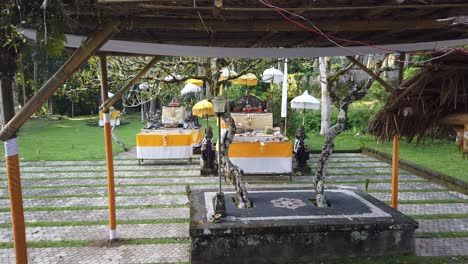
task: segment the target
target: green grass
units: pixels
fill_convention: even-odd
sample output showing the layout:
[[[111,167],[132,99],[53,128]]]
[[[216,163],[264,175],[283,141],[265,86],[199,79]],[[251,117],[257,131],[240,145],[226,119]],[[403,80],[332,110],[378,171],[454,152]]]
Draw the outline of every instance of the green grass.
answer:
[[[48,199],[61,198],[59,199],[66,198],[93,198],[108,197],[107,194],[64,194],[62,195],[24,195],[23,198],[26,199]],[[145,193],[123,194],[118,194],[117,197],[136,197],[157,196],[162,195],[166,196],[185,195],[187,194],[184,192],[155,192],[153,193]],[[0,196],[0,200],[5,200],[10,198],[7,196]]]
[[[456,143],[439,140],[426,139],[425,144],[407,143],[404,138],[400,142],[400,160],[406,160],[430,169],[462,180],[468,183],[468,173],[466,173],[468,166],[468,160],[463,160],[462,153],[457,148]],[[337,137],[335,143],[335,150],[357,150],[364,146],[392,155],[392,142],[377,142],[372,136],[363,136],[361,139],[347,130]],[[325,138],[317,134],[310,133],[308,136],[308,143],[313,150],[320,150]]]
[[[429,214],[425,215],[411,215],[409,216],[415,219],[455,219],[464,218],[468,218],[468,214]]]
[[[51,120],[31,119],[25,123],[18,134],[19,144],[19,156],[25,160],[105,160],[104,135],[103,127],[92,126],[88,126],[86,122],[98,121],[97,116],[89,117],[68,118],[60,120]],[[116,128],[116,133],[122,141],[130,146],[134,146],[136,141],[136,135],[144,125],[140,123],[138,114],[127,114],[121,119],[127,123]],[[116,154],[123,151],[120,145],[113,143],[113,153]],[[0,153],[3,157],[5,151],[1,147]]]

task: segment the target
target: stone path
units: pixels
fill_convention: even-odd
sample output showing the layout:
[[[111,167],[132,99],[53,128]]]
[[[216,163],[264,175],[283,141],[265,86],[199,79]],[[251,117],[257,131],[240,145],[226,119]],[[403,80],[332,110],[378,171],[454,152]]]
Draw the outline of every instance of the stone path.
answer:
[[[30,225],[27,229],[27,238],[29,242],[40,243],[41,247],[31,245],[28,251],[30,263],[189,263],[189,240],[188,228],[189,209],[185,186],[190,185],[192,189],[211,187],[216,188],[216,178],[199,176],[196,156],[191,165],[184,161],[177,161],[174,165],[169,161],[147,161],[139,167],[131,154],[122,155],[115,160],[118,228],[118,236],[128,240],[125,245],[106,247],[101,243],[108,237],[108,221],[105,161],[24,161],[21,168],[26,222]],[[417,231],[416,252],[418,256],[468,256],[468,196],[455,192],[401,169],[400,186],[400,211],[418,218],[420,227]],[[381,161],[363,154],[346,153],[332,155],[326,186],[364,189],[366,178],[370,181],[368,191],[377,198],[388,203],[390,199],[390,165]],[[9,203],[4,164],[0,165],[0,242],[11,246],[12,238],[10,223]],[[312,176],[294,176],[292,182],[249,182],[247,188],[261,188],[286,186],[311,188]],[[0,263],[14,263],[13,248],[1,248],[0,253]],[[318,156],[313,154],[309,163],[313,166]]]

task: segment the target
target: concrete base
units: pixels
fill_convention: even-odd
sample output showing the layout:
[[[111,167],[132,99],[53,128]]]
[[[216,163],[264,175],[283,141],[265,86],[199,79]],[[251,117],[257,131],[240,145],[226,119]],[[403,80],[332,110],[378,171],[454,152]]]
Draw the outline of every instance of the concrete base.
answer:
[[[234,205],[232,192],[226,192],[225,196],[227,217],[215,223],[209,221],[214,212],[212,203],[216,190],[193,190],[190,197],[191,205],[190,235],[192,239],[191,256],[191,263],[293,263],[354,256],[371,256],[413,254],[415,249],[415,230],[418,226],[417,222],[394,210],[384,203],[367,194],[353,190],[329,189],[326,194],[331,207],[318,209],[313,203],[314,191],[288,187],[288,189],[249,190],[249,196],[253,204],[253,208],[239,209]]]

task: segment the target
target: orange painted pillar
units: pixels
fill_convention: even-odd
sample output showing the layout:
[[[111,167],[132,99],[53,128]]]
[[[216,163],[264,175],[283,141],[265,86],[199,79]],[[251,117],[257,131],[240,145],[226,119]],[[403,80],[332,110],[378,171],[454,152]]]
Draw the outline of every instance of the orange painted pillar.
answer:
[[[391,204],[392,208],[397,209],[398,209],[398,191],[399,169],[399,141],[400,139],[398,134],[395,134],[393,140],[393,145],[392,166],[392,179],[391,200]]]
[[[8,188],[10,201],[11,219],[13,231],[13,240],[16,259],[16,264],[27,264],[28,262],[25,228],[22,192],[19,167],[18,144],[16,136],[8,140],[4,143],[5,147],[5,151],[6,169],[8,181]]]
[[[109,217],[109,226],[110,230],[109,237],[111,241],[117,238],[116,223],[116,209],[114,175],[114,169],[112,147],[112,141],[110,119],[110,114],[108,110],[103,113],[104,123],[105,148],[106,150],[107,173],[108,185],[108,195]],[[101,93],[102,101],[104,102],[108,99],[107,74],[107,61],[105,56],[100,56],[101,68]]]

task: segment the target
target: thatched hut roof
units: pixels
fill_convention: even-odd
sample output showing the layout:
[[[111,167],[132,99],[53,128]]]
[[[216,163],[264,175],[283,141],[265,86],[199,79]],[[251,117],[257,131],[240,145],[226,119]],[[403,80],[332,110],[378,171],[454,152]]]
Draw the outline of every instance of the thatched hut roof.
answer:
[[[391,140],[395,134],[406,137],[408,141],[412,141],[415,137],[419,142],[441,124],[441,120],[449,115],[454,115],[460,113],[468,113],[468,56],[453,53],[445,57],[427,64],[420,72],[410,79],[406,81],[390,96],[382,110],[375,115],[369,126],[369,132],[381,140]]]

